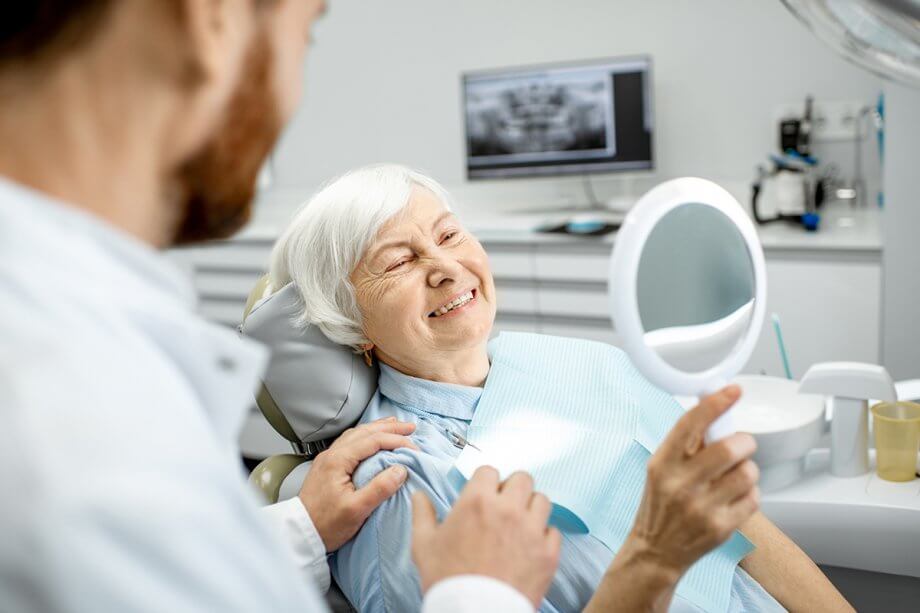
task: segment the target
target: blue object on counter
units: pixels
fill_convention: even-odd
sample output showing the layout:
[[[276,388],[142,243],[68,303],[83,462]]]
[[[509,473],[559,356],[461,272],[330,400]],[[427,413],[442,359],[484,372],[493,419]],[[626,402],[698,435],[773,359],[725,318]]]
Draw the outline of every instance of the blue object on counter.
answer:
[[[806,213],[802,215],[801,220],[803,225],[807,231],[817,231],[820,221],[820,215],[816,213]]]
[[[778,168],[787,169],[799,169],[804,166],[810,167],[818,165],[818,159],[812,156],[806,156],[801,154],[794,150],[790,149],[781,155],[771,154],[769,156],[771,160]]]
[[[783,365],[787,379],[792,379],[792,375],[781,329],[779,317],[776,313],[772,313],[772,319],[773,325]]]
[[[598,232],[604,228],[606,224],[601,220],[572,220],[566,224],[566,231],[571,234],[589,234]]]
[[[880,164],[884,165],[885,124],[885,110],[884,93],[879,93],[876,109],[878,115],[877,134],[877,139]],[[880,208],[884,207],[885,200],[883,191],[879,190],[877,197],[877,204]]]

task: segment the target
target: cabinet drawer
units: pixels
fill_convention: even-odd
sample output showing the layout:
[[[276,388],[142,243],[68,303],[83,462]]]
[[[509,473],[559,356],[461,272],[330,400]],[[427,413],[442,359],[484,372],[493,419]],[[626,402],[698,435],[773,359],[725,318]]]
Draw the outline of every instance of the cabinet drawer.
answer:
[[[499,314],[496,319],[493,329],[493,337],[502,331],[507,331],[536,333],[540,332],[539,323],[536,317],[512,316]]]
[[[499,281],[496,285],[497,301],[498,314],[513,313],[533,315],[537,314],[537,290],[532,284],[513,284],[503,283]]]
[[[534,246],[494,245],[483,245],[489,257],[490,266],[494,279],[534,279]]]
[[[590,320],[580,321],[575,320],[569,321],[557,320],[559,321],[543,320],[540,324],[540,332],[544,334],[584,339],[607,343],[616,346],[620,346],[620,339],[611,325],[605,325],[601,322],[595,322]]]
[[[563,251],[558,249],[550,249],[545,246],[540,246],[537,250],[535,257],[535,269],[536,277],[541,280],[581,281],[596,282],[607,282],[610,263],[610,250],[593,249],[576,251],[572,250]]]
[[[608,319],[610,315],[606,286],[601,284],[587,284],[551,285],[541,284],[536,292],[540,315],[557,315],[579,317],[587,317]]]

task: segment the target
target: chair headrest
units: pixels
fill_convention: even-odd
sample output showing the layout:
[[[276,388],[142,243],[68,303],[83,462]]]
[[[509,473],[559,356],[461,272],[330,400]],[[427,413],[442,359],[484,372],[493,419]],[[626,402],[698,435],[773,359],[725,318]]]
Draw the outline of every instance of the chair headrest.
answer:
[[[368,367],[362,357],[350,348],[332,342],[314,325],[304,330],[293,325],[300,305],[296,288],[289,284],[277,292],[254,303],[240,326],[240,332],[267,345],[271,351],[269,364],[256,400],[260,409],[271,424],[283,436],[295,444],[312,443],[335,437],[357,421],[377,389],[378,367]],[[264,278],[252,293],[264,292]]]

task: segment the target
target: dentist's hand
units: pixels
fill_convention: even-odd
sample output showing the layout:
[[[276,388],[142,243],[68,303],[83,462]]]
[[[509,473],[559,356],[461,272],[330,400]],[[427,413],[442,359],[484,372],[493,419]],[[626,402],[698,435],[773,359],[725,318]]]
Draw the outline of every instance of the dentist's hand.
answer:
[[[561,541],[560,532],[547,526],[552,504],[544,495],[534,492],[532,478],[524,473],[516,473],[503,483],[499,482],[498,472],[493,467],[481,467],[475,472],[447,517],[439,524],[432,504],[422,492],[416,492],[413,497],[413,525],[412,554],[418,568],[423,593],[439,581],[453,576],[471,574],[484,575],[500,580],[519,591],[537,608],[549,586],[558,564]]]
[[[666,568],[681,574],[702,556],[728,539],[732,533],[757,511],[759,506],[758,467],[749,459],[756,450],[756,442],[750,434],[738,433],[703,447],[703,437],[709,425],[730,408],[741,395],[738,386],[729,386],[717,393],[702,399],[699,405],[682,416],[647,465],[648,474],[643,499],[637,514],[631,537]]]
[[[407,437],[415,430],[415,425],[387,418],[346,430],[329,448],[317,456],[304,481],[299,496],[307,511],[328,552],[335,551],[355,535],[369,515],[384,501],[394,494],[408,477],[404,466],[391,466],[377,475],[361,489],[355,489],[352,477],[360,462],[381,450],[404,448],[418,449]]]

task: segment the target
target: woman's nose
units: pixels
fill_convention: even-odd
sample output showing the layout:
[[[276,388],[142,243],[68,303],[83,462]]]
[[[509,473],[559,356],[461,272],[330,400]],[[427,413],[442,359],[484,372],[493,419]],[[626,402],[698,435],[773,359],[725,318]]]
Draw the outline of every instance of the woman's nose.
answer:
[[[432,257],[430,269],[428,275],[428,284],[434,288],[439,287],[444,284],[452,282],[460,278],[462,266],[458,261],[449,257],[439,256]]]

